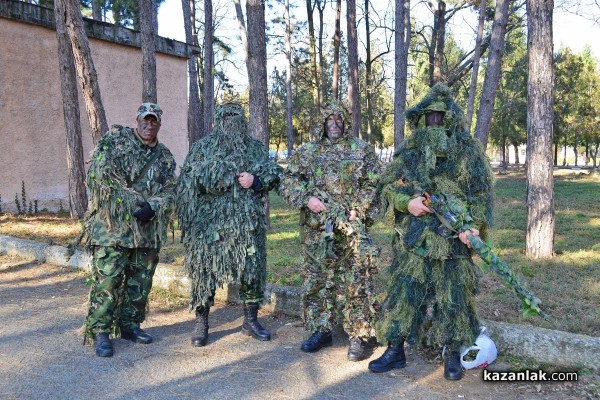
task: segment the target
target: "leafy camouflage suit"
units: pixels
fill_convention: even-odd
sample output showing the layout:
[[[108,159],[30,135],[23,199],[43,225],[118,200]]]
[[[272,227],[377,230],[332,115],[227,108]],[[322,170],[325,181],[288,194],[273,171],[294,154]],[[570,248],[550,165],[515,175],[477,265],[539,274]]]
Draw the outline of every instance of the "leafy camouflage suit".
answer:
[[[145,311],[160,248],[166,237],[169,218],[173,208],[176,182],[174,176],[176,165],[172,154],[166,146],[159,142],[153,147],[143,144],[133,129],[114,124],[96,146],[86,180],[90,195],[90,199],[84,228],[88,238],[87,244],[93,252],[93,281],[90,293],[89,312],[85,322],[86,336],[91,338],[94,334],[113,331],[118,334],[120,330],[131,330],[138,327],[145,318]],[[148,202],[156,214],[152,220],[140,223],[133,215],[139,201]]]
[[[311,332],[330,332],[334,325],[337,306],[342,306],[343,326],[350,338],[367,339],[374,336],[373,321],[377,307],[372,280],[375,269],[371,259],[380,251],[371,244],[365,226],[371,224],[371,218],[377,211],[374,206],[377,178],[382,168],[372,146],[357,138],[350,136],[348,126],[339,140],[333,141],[327,137],[324,126],[322,137],[318,140],[301,146],[290,159],[279,191],[287,202],[301,210],[301,230],[303,243],[305,280],[304,287],[304,305],[305,319]],[[317,214],[307,208],[308,201],[314,195],[326,205],[327,210]],[[324,119],[333,114],[342,116],[346,124],[350,118],[340,106],[323,112]],[[357,220],[350,222],[347,215],[350,210],[357,210]],[[329,234],[324,233],[327,222],[333,226],[333,232]]]
[[[259,303],[263,300],[266,281],[266,233],[263,195],[279,183],[281,168],[269,160],[268,153],[263,144],[249,136],[243,109],[237,103],[218,106],[215,112],[215,125],[212,134],[194,143],[181,170],[178,186],[178,215],[181,228],[184,233],[185,259],[185,268],[192,281],[190,309],[213,306],[216,287],[231,282],[241,284],[240,297],[244,303]],[[238,182],[238,177],[244,170],[257,177],[252,188],[244,189]]]
[[[387,342],[398,343],[406,340],[412,344],[420,339],[429,344],[446,345],[452,352],[462,345],[472,345],[479,331],[475,305],[478,271],[471,258],[472,252],[456,237],[444,237],[438,234],[440,223],[435,214],[429,213],[417,218],[407,211],[408,201],[427,192],[432,194],[445,193],[454,195],[467,204],[474,220],[471,226],[479,230],[483,239],[492,220],[493,178],[490,167],[479,141],[473,138],[464,130],[462,112],[455,104],[447,87],[437,84],[421,102],[406,112],[407,118],[413,132],[396,152],[396,158],[388,167],[381,181],[383,204],[393,207],[395,215],[394,258],[389,268],[390,280],[385,301],[382,306],[380,333]],[[445,111],[442,126],[423,126],[425,110],[439,111],[434,105],[441,106]],[[434,314],[430,330],[425,330],[428,310]]]

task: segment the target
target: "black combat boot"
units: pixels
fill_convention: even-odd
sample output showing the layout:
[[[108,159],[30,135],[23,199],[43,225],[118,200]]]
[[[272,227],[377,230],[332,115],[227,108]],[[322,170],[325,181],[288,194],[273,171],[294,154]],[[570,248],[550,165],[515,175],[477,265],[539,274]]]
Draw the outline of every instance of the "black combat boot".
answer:
[[[136,343],[146,344],[150,344],[153,340],[151,336],[139,327],[135,327],[130,330],[122,329],[121,332],[121,338],[132,341]]]
[[[269,332],[261,326],[257,319],[257,316],[259,307],[259,303],[244,303],[244,319],[241,331],[244,334],[250,336],[250,335],[257,339],[261,341],[269,341],[271,337]]]
[[[197,347],[201,347],[206,345],[208,340],[208,319],[210,307],[204,307],[200,306],[195,309],[196,318],[195,325],[193,333],[191,340],[192,345]]]
[[[323,347],[327,347],[333,345],[332,335],[331,331],[326,331],[322,332],[316,331],[318,332],[313,333],[310,338],[303,342],[301,346],[301,350],[305,352],[315,352],[319,350]]]
[[[446,353],[444,359],[444,377],[448,380],[460,380],[463,376],[463,372],[461,362],[460,360],[461,356],[458,351],[451,351]]]
[[[389,371],[394,368],[404,368],[406,365],[406,360],[404,350],[404,340],[396,344],[390,343],[389,342],[388,347],[381,357],[377,359],[370,362],[368,366],[369,370],[376,373],[380,373]]]
[[[109,338],[109,333],[98,333],[94,335],[94,349],[97,356],[102,357],[109,357],[113,356],[114,352],[113,346],[111,341]]]
[[[366,358],[367,352],[365,344],[362,339],[358,338],[350,338],[350,343],[347,355],[348,361],[358,361],[362,360]]]

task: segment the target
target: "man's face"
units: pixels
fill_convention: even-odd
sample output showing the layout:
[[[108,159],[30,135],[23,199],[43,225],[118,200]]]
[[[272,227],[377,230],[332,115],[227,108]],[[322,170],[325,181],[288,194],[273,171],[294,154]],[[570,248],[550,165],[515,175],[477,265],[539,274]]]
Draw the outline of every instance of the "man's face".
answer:
[[[157,120],[155,116],[151,115],[146,115],[143,119],[137,118],[135,122],[135,126],[138,134],[144,144],[149,145],[155,141],[161,126],[161,123]]]
[[[425,122],[426,126],[440,126],[442,125],[444,113],[439,111],[430,111],[425,114]]]
[[[327,118],[326,123],[326,131],[328,138],[332,140],[336,140],[340,138],[343,134],[343,120],[341,116],[332,114]]]

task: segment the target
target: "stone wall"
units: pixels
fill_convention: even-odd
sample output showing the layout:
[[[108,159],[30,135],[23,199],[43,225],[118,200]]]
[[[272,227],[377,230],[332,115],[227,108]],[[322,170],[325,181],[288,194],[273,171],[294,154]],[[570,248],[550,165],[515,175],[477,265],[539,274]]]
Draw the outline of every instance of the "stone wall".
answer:
[[[60,200],[68,210],[68,182],[66,158],[66,146],[56,40],[52,10],[19,1],[0,0],[0,94],[0,191],[3,211],[15,211],[14,194],[21,195],[21,181],[25,182],[28,200],[39,200],[39,209],[58,210]],[[93,59],[97,73],[108,124],[132,126],[141,100],[142,87],[141,68],[141,51],[139,47],[139,33],[101,22],[85,19]],[[169,146],[180,166],[187,151],[187,44],[160,38],[159,47],[165,52],[157,53],[157,80],[158,102],[164,111],[159,140]],[[80,91],[79,98],[84,151],[87,161],[93,146],[83,99]]]

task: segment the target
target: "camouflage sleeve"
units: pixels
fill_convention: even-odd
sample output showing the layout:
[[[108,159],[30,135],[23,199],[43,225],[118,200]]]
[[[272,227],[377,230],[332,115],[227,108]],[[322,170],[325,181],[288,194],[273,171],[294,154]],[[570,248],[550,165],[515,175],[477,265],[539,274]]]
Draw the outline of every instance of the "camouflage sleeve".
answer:
[[[309,190],[311,180],[303,166],[301,164],[301,156],[304,151],[304,146],[296,150],[289,160],[287,168],[283,174],[283,177],[279,186],[279,194],[291,205],[299,209],[306,207],[310,198],[313,194],[311,190]]]
[[[358,189],[351,203],[351,207],[356,210],[359,218],[364,219],[364,218],[371,219],[378,213],[379,205],[379,199],[377,195],[377,187],[380,176],[383,170],[383,166],[381,162],[377,157],[375,152],[372,146],[368,145],[365,152],[364,162],[365,170],[362,177],[359,178]]]
[[[165,181],[157,192],[152,194],[147,200],[159,218],[163,215],[169,215],[173,210],[175,205],[176,187],[175,171],[176,165],[173,155],[166,147],[162,146],[162,154],[158,162],[161,163],[166,176]]]
[[[408,188],[403,179],[403,162],[401,157],[398,157],[388,164],[379,181],[378,192],[378,196],[381,202],[381,208],[385,212],[390,205],[395,211],[402,212],[406,212],[407,210],[408,204],[412,198],[412,195],[408,193]]]
[[[277,164],[269,159],[268,152],[263,144],[255,140],[256,144],[250,148],[255,150],[256,154],[253,154],[255,161],[249,172],[259,179],[262,187],[256,189],[257,192],[267,192],[279,186],[281,177],[283,173],[283,169]]]
[[[128,219],[129,211],[135,210],[135,202],[139,200],[140,196],[133,190],[128,187],[126,174],[121,164],[122,155],[120,152],[121,147],[120,143],[122,139],[121,126],[115,125],[107,132],[106,132],[94,150],[90,167],[87,174],[86,183],[90,192],[90,208],[97,210],[102,208],[109,212],[110,217],[120,221]]]

